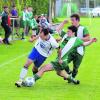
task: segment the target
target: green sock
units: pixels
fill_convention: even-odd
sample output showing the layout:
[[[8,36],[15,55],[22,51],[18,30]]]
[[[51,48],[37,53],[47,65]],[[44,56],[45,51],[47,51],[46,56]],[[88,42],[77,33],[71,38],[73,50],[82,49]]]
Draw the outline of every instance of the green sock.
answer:
[[[33,76],[34,75],[38,72],[33,72]]]
[[[40,79],[40,75],[39,77],[36,73],[34,76],[36,82],[38,79]]]

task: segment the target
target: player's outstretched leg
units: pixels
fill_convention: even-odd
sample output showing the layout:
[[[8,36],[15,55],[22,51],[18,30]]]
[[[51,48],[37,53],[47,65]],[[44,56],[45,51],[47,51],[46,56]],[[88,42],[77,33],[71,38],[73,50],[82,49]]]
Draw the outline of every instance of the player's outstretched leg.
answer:
[[[25,65],[22,69],[20,73],[20,78],[15,84],[15,86],[20,87],[21,87],[22,83],[24,79],[27,74],[28,70],[28,67],[34,62],[32,60],[28,59]]]
[[[42,67],[41,68],[34,76],[35,80],[36,81],[42,77],[45,72],[52,71],[54,70],[51,64],[47,64],[49,65],[46,65]]]
[[[51,64],[47,64],[49,65],[46,65],[40,68],[40,69],[34,76],[34,80],[36,81],[41,78],[44,73],[50,71],[54,70],[53,69],[52,65]],[[22,85],[23,86],[27,86],[27,85],[23,80]]]

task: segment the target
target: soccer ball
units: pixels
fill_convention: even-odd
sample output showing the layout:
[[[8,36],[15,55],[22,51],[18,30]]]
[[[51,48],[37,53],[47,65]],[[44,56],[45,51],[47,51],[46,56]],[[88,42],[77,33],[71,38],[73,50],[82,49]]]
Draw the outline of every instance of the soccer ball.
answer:
[[[34,77],[27,77],[23,83],[21,84],[24,86],[31,87],[35,84],[35,80]]]

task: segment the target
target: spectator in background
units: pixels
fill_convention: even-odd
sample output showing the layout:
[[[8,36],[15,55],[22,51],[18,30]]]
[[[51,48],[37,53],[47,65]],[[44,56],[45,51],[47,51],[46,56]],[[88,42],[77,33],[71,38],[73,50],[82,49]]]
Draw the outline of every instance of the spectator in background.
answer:
[[[52,34],[54,33],[54,31],[51,27],[51,25],[47,20],[46,18],[42,13],[41,18],[39,23],[42,28],[47,29],[48,29],[49,33]]]
[[[21,26],[23,29],[22,35],[22,39],[25,39],[26,30],[27,24],[27,7],[25,7],[22,12],[21,18],[20,22],[21,20]]]
[[[46,18],[48,23],[50,23],[49,18],[50,17],[46,14],[45,13],[45,18]]]
[[[30,30],[33,17],[33,11],[32,13],[33,10],[31,6],[30,5],[27,9],[27,20],[26,33],[26,37],[28,35]]]
[[[12,19],[13,18],[17,18],[18,17],[18,13],[15,5],[12,7],[11,14]],[[16,30],[16,35],[19,36],[18,33],[18,23],[16,19],[14,21],[14,26]],[[12,22],[12,27],[13,25],[13,20]]]
[[[40,22],[41,16],[37,16],[36,14],[35,18],[37,23],[39,24]]]
[[[3,39],[3,43],[8,44],[6,45],[10,45],[9,40],[8,40],[11,33],[10,22],[9,12],[8,14],[9,10],[7,6],[6,7],[5,5],[4,10],[2,14],[2,20],[1,25],[4,29],[5,33],[5,38]]]

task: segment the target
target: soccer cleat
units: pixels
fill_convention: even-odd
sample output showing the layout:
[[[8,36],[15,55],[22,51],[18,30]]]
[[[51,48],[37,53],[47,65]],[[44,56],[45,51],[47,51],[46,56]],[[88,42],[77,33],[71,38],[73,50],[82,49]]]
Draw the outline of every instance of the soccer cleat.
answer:
[[[15,85],[15,86],[20,87],[22,86],[22,80],[20,80],[16,82]]]
[[[27,87],[27,84],[24,80],[21,85],[24,87]]]
[[[72,80],[72,84],[73,83],[77,85],[80,84],[80,81],[78,80]]]
[[[81,83],[80,82],[79,80],[75,80],[73,77],[69,77],[67,78],[68,82],[69,83],[73,83],[77,85]]]

